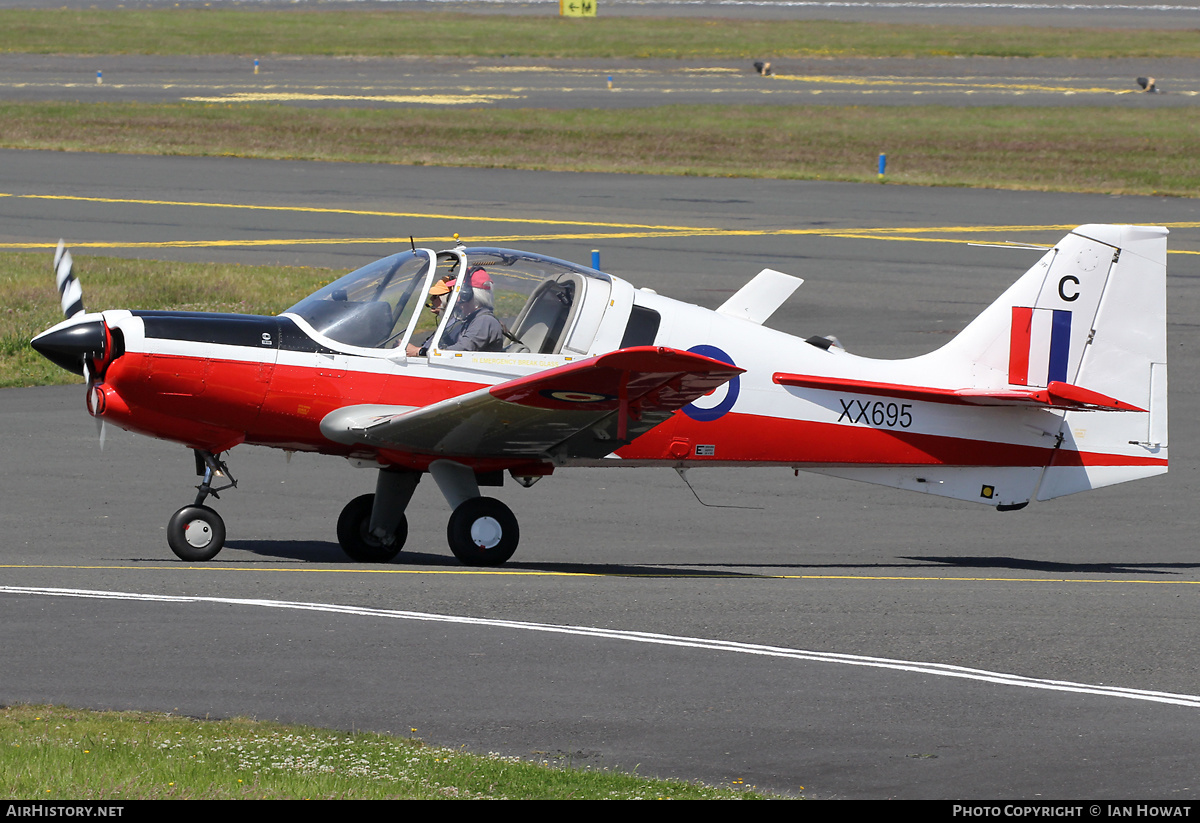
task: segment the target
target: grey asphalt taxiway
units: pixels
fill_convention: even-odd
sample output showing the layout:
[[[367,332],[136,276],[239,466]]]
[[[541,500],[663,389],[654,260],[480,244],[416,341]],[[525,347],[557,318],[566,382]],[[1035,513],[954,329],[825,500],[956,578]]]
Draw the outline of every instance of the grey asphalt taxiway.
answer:
[[[396,58],[264,57],[255,72],[254,58],[227,56],[177,57],[125,55],[86,56],[0,54],[0,94],[10,100],[67,100],[94,103],[130,102],[235,105],[259,103],[306,107],[611,109],[671,105],[804,105],[1093,106],[1145,109],[1195,106],[1200,92],[1200,59],[895,58],[773,59],[771,76],[757,75],[751,59],[734,62],[654,59]],[[1157,93],[1148,95],[1136,82],[1138,77],[1155,77]]]
[[[1146,109],[1195,106],[1200,90],[1200,59],[844,58],[781,59],[766,53],[756,59],[772,63],[772,76],[759,76],[752,60],[720,61],[648,59],[412,58],[307,57],[260,55],[200,56],[0,54],[0,95],[9,100],[76,100],[86,102],[189,102],[217,105],[260,103],[313,107],[434,108],[625,108],[678,104],[799,105],[1095,106]],[[1141,0],[1112,3],[1099,0],[1038,0],[1034,2],[944,2],[753,0],[654,2],[600,0],[603,16],[697,16],[719,18],[974,25],[1110,28],[1117,39],[1124,28],[1193,29],[1200,26],[1200,6]],[[67,8],[225,7],[328,11],[340,8],[555,16],[554,2],[431,2],[424,0],[385,2],[175,2],[171,0],[135,0],[121,3],[68,0]],[[1159,94],[1146,94],[1136,82],[1139,77],[1155,77]],[[0,0],[0,9],[29,7],[27,0]]]
[[[410,542],[394,563],[369,568],[345,562],[332,529],[344,502],[372,487],[373,477],[336,459],[240,447],[229,458],[241,485],[216,503],[230,529],[226,550],[205,566],[176,562],[164,543],[166,518],[193,496],[192,456],[182,447],[112,431],[102,453],[79,386],[0,391],[5,471],[0,474],[0,617],[5,625],[0,699],[223,716],[244,714],[346,728],[382,729],[482,751],[765,788],[815,797],[1196,798],[1195,741],[1200,730],[1200,688],[1194,659],[1200,566],[1192,517],[1197,477],[1200,205],[1190,200],[807,183],[0,151],[0,247],[47,254],[60,235],[72,244],[87,301],[89,257],[100,254],[352,267],[417,240],[437,247],[457,231],[467,243],[519,246],[584,262],[599,248],[603,269],[666,294],[713,308],[764,266],[807,279],[770,324],[795,334],[836,334],[851,351],[876,356],[912,356],[948,339],[1036,260],[1037,252],[967,245],[967,241],[1052,243],[1071,225],[1089,222],[1161,223],[1172,227],[1168,278],[1173,460],[1169,475],[1002,514],[982,507],[775,469],[693,471],[693,481],[705,507],[669,471],[565,471],[532,487],[496,490],[522,521],[522,543],[512,562],[498,572],[460,568],[445,549],[446,506],[431,484],[422,484],[409,510]]]

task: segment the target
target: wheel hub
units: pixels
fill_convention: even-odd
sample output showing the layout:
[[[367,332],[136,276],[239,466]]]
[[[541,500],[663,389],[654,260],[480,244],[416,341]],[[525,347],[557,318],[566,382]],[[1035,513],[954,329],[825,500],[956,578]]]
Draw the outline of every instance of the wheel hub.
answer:
[[[203,520],[199,519],[194,519],[184,526],[184,535],[187,542],[192,546],[198,549],[204,548],[210,544],[213,538],[211,526]]]
[[[470,531],[472,541],[481,548],[488,549],[495,547],[501,540],[503,536],[503,530],[500,524],[496,519],[489,516],[485,516],[477,519],[472,523]]]

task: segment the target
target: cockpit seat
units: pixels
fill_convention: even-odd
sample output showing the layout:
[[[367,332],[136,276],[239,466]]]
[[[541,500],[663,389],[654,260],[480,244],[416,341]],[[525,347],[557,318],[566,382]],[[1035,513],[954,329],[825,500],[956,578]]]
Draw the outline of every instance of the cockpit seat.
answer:
[[[546,354],[558,353],[562,345],[563,330],[567,327],[575,306],[576,284],[573,280],[579,275],[568,273],[542,282],[534,291],[514,323],[513,334],[520,342],[511,344],[506,350],[510,352],[532,352]]]

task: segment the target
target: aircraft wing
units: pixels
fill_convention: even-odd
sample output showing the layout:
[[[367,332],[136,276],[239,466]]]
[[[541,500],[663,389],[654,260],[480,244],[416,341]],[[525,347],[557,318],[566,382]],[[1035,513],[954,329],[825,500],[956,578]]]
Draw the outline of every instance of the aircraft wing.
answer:
[[[1147,411],[1136,406],[1078,386],[1051,380],[1046,388],[1022,390],[950,389],[875,382],[822,376],[776,373],[773,377],[775,383],[787,386],[838,391],[855,394],[867,394],[930,402],[965,405],[998,406],[1021,406],[1068,410]]]
[[[322,419],[321,432],[336,442],[371,445],[413,452],[464,457],[604,457],[670,417],[675,411],[734,378],[745,370],[701,355],[662,347],[637,347],[620,350],[491,386],[423,407],[365,405],[339,409]]]

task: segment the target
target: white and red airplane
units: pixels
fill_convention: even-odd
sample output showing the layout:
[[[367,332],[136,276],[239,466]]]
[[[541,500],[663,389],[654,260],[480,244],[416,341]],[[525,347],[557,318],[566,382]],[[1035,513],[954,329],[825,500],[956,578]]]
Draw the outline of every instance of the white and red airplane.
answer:
[[[337,521],[338,542],[355,561],[384,562],[396,556],[407,538],[406,507],[421,476],[431,474],[451,509],[447,542],[466,565],[501,565],[518,547],[518,523],[507,505],[480,494],[480,486],[500,485],[506,473],[527,486],[560,468],[578,466],[784,466],[992,505],[999,510],[1167,472],[1167,378],[1165,320],[1165,228],[1087,224],[1070,233],[950,342],[930,354],[903,360],[868,359],[848,353],[832,338],[799,339],[761,325],[803,281],[767,268],[714,311],[669,299],[602,272],[536,254],[496,248],[413,249],[376,261],[332,283],[276,317],[158,311],[84,312],[69,253],[60,249],[55,262],[66,320],[38,336],[31,344],[54,363],[86,376],[89,413],[128,430],[181,443],[195,450],[200,493],[169,520],[168,542],[179,558],[210,560],[223,546],[226,527],[205,499],[235,484],[220,456],[241,443],[337,455],[377,471],[376,492],[350,501]],[[472,351],[457,340],[484,303],[504,325],[505,338]],[[423,310],[431,293],[450,292],[441,316]]]

